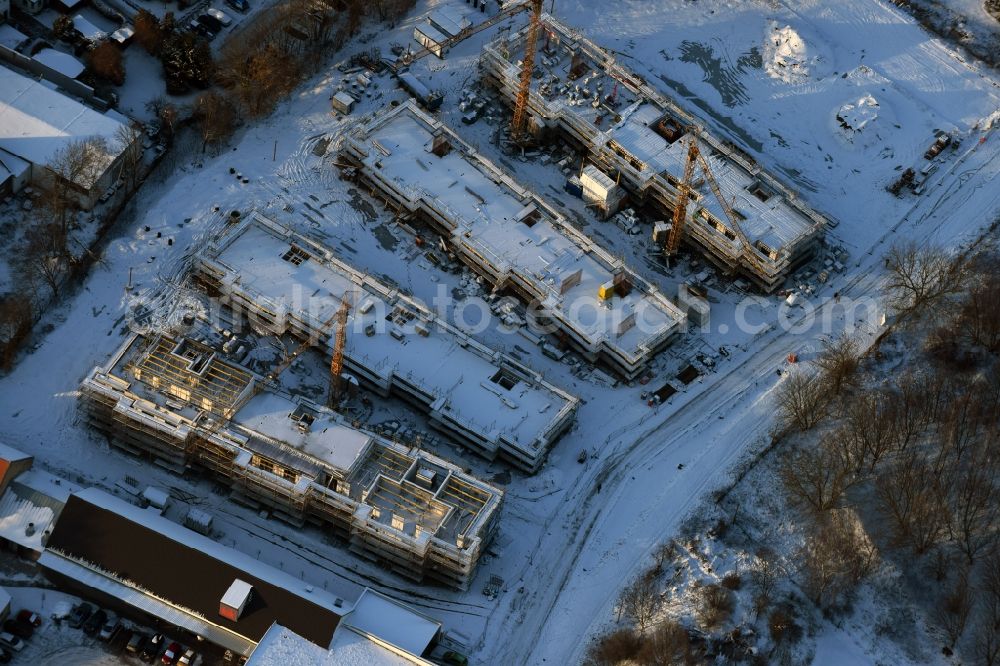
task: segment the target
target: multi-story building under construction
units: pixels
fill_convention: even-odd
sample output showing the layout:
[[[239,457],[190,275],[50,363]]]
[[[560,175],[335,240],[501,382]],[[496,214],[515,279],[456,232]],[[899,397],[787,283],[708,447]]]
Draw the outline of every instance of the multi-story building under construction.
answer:
[[[347,425],[338,414],[300,397],[294,397],[232,359],[225,346],[164,333],[148,336],[133,334],[106,365],[93,369],[80,388],[90,423],[108,434],[115,446],[181,473],[190,466],[207,470],[231,488],[235,499],[255,507],[266,506],[278,517],[296,525],[312,522],[348,541],[351,550],[416,581],[430,579],[458,589],[467,589],[481,555],[495,530],[503,497],[502,491],[467,474],[458,467],[417,448]]]
[[[685,168],[687,145],[695,119],[635,74],[617,64],[614,56],[547,14],[542,16],[534,76],[526,102],[532,131],[539,136],[554,131],[584,150],[592,162],[626,189],[635,203],[652,205],[669,221]],[[826,220],[746,155],[720,142],[702,129],[697,138],[701,154],[705,156],[740,229],[736,229],[723,208],[701,178],[692,184],[683,239],[727,272],[744,274],[767,293],[780,287],[788,273],[810,257],[822,236]],[[527,27],[487,44],[482,59],[485,79],[499,90],[504,100],[513,105],[518,95]],[[749,247],[740,237],[740,230],[749,242]]]
[[[330,250],[252,211],[243,223],[233,226],[210,243],[193,261],[194,277],[209,291],[227,299],[231,307],[252,317],[257,327],[279,336],[289,334],[329,351],[334,341],[329,324],[345,301],[349,307],[343,362],[344,371],[381,396],[398,396],[426,414],[432,425],[462,445],[491,460],[500,458],[529,473],[538,470],[555,441],[573,424],[580,400],[512,358],[485,346],[441,319],[413,298],[338,259]]]
[[[510,291],[535,308],[565,342],[592,362],[600,363],[629,380],[643,374],[652,358],[684,328],[685,314],[655,287],[628,268],[624,262],[578,231],[547,203],[479,153],[440,122],[417,108],[412,100],[384,112],[353,130],[344,140],[340,160],[402,217],[419,217],[433,228],[463,262],[488,281],[495,292]]]

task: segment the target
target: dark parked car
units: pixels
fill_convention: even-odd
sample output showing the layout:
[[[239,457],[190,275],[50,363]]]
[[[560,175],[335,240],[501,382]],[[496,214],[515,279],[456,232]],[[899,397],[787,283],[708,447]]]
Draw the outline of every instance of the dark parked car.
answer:
[[[210,42],[215,37],[215,33],[206,26],[195,19],[189,23],[189,29],[194,33],[203,37]]]
[[[12,658],[12,654],[8,651],[6,649],[0,648],[0,662],[5,664],[10,662]]]
[[[89,604],[84,602],[74,608],[71,614],[68,622],[69,626],[75,629],[79,628],[87,621],[94,611],[93,607]]]
[[[23,639],[30,639],[34,632],[34,628],[30,625],[14,620],[7,620],[3,622],[3,631],[7,632]]]
[[[217,33],[221,32],[224,26],[218,19],[208,14],[199,15],[196,20],[214,33]]]
[[[226,0],[227,4],[234,9],[242,13],[246,13],[250,9],[249,4],[246,0]]]
[[[148,636],[140,632],[136,632],[129,637],[126,646],[126,651],[131,654],[136,655],[140,655],[144,652],[146,644],[148,640]]]
[[[162,633],[158,633],[146,642],[140,654],[140,658],[147,663],[152,663],[159,654],[164,645],[164,637]]]
[[[99,609],[84,623],[83,628],[84,633],[88,635],[94,636],[100,631],[107,619],[107,613],[104,611]]]

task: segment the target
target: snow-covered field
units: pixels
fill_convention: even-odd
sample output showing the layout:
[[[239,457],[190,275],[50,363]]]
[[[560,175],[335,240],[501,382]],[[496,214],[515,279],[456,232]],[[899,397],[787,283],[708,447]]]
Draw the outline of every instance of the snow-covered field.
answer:
[[[711,331],[693,331],[659,358],[651,386],[657,386],[699,354],[716,366],[656,409],[638,397],[649,386],[607,388],[495,326],[479,336],[487,343],[521,355],[546,376],[584,399],[576,427],[559,442],[541,473],[528,478],[444,444],[437,452],[505,485],[508,492],[498,534],[469,593],[415,586],[358,560],[317,532],[296,531],[228,503],[208,482],[182,478],[113,453],[77,414],[76,387],[85,374],[120,345],[133,307],[166,310],[187,259],[222,222],[218,210],[259,208],[281,222],[321,238],[347,261],[395,281],[429,302],[440,287],[472,289],[464,277],[443,272],[424,259],[376,203],[338,179],[333,158],[321,148],[356,120],[405,95],[383,75],[348,119],[331,116],[328,98],[343,75],[332,66],[279,106],[273,116],[242,131],[223,152],[181,164],[163,183],[148,183],[139,194],[136,219],[122,226],[79,294],[48,317],[53,328],[0,384],[0,431],[7,442],[37,456],[37,464],[84,483],[111,488],[124,473],[165,488],[217,513],[223,541],[350,599],[369,584],[440,618],[453,640],[467,647],[479,663],[558,664],[578,662],[588,635],[605,625],[620,587],[707,492],[725,483],[729,466],[766,435],[772,424],[771,392],[790,351],[808,359],[823,337],[856,325],[868,336],[875,332],[879,307],[850,311],[848,304],[878,295],[882,253],[899,237],[958,247],[1000,212],[1000,142],[989,119],[1000,117],[1000,90],[996,76],[923,31],[907,14],[880,0],[738,2],[730,0],[601,3],[559,0],[554,11],[691,110],[717,133],[736,142],[836,222],[828,242],[844,247],[852,258],[844,271],[793,308],[781,307],[778,297],[739,307],[745,296],[715,278]],[[562,190],[562,176],[553,165],[505,157],[491,140],[500,121],[463,125],[456,105],[459,91],[476,85],[477,50],[495,29],[456,46],[444,61],[427,57],[413,69],[449,94],[440,114],[464,137],[533,186],[670,295],[691,269],[686,263],[672,273],[650,258],[645,236],[632,236],[596,220]],[[894,198],[883,189],[903,167],[920,168],[935,129],[955,132],[963,141],[959,149],[945,151],[924,195]],[[458,0],[429,0],[393,29],[380,27],[344,52],[409,42],[413,27],[432,5],[467,6]],[[878,114],[849,138],[834,117],[843,106],[868,96],[878,102]],[[397,416],[424,427],[409,411],[391,403],[378,405],[378,419]],[[496,600],[482,596],[482,587],[493,574],[505,581]],[[860,659],[876,649],[862,640],[846,653]],[[244,185],[228,172],[232,167],[250,181]]]

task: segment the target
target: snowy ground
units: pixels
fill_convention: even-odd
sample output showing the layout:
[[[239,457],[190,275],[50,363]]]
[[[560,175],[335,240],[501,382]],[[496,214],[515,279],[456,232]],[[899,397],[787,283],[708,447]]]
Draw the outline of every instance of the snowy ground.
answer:
[[[556,15],[618,53],[631,66],[796,187],[804,198],[839,222],[829,239],[852,255],[847,270],[825,285],[809,282],[815,294],[790,311],[773,298],[741,310],[742,295],[716,278],[711,331],[691,333],[660,357],[650,386],[607,388],[566,364],[551,361],[524,339],[493,326],[480,336],[486,343],[522,355],[531,366],[584,399],[577,425],[555,448],[545,468],[535,477],[524,477],[444,444],[438,452],[483,476],[504,481],[508,492],[498,534],[468,594],[412,585],[362,562],[317,532],[294,530],[229,503],[208,481],[179,477],[112,452],[79,419],[75,389],[84,375],[120,345],[131,308],[141,305],[162,313],[188,257],[221,223],[219,210],[259,208],[279,221],[321,238],[351,263],[395,281],[428,302],[443,288],[473,290],[468,281],[432,266],[375,203],[340,180],[323,146],[361,116],[404,96],[384,75],[347,120],[329,114],[329,96],[343,76],[333,67],[307,83],[270,118],[246,129],[219,155],[177,164],[173,175],[140,191],[136,218],[123,226],[77,297],[49,317],[53,328],[7,377],[0,379],[0,428],[7,442],[36,455],[39,465],[82,482],[112,488],[124,473],[174,491],[175,495],[216,513],[221,540],[350,599],[366,584],[409,602],[444,621],[447,632],[483,663],[558,664],[577,662],[588,634],[601,629],[620,586],[706,492],[724,483],[728,467],[771,426],[770,392],[789,351],[808,358],[822,337],[877,312],[845,312],[847,301],[876,294],[882,253],[898,237],[958,246],[992,219],[1000,206],[1000,141],[983,120],[1000,107],[997,79],[923,31],[909,16],[878,0],[808,1],[784,4],[727,0],[598,3],[559,0]],[[477,48],[496,31],[488,31],[455,48],[444,62],[428,57],[413,69],[449,93],[441,114],[457,131],[559,205],[584,228],[670,294],[692,267],[669,272],[649,255],[644,239],[595,220],[561,190],[562,176],[551,164],[519,161],[501,154],[490,139],[501,121],[461,125],[456,105],[459,90],[474,85]],[[883,190],[901,167],[921,165],[935,128],[953,131],[964,140],[958,150],[945,152],[924,196],[895,199]],[[698,354],[713,358],[716,366],[659,408],[650,409],[638,394],[665,381]],[[843,105],[870,93],[879,103],[879,116],[850,141],[841,133],[834,116]],[[409,18],[344,52],[407,41],[426,8],[462,1],[423,1]],[[370,422],[399,416],[422,428],[421,420],[403,407],[380,403]],[[501,595],[490,601],[480,591],[492,574],[505,580]],[[797,75],[772,76],[798,62]],[[228,172],[232,166],[251,182],[243,184]],[[814,306],[828,319],[808,317]],[[134,290],[125,292],[130,267]],[[770,48],[775,32],[786,38]],[[759,328],[738,325],[740,316]],[[779,322],[799,324],[793,333]]]

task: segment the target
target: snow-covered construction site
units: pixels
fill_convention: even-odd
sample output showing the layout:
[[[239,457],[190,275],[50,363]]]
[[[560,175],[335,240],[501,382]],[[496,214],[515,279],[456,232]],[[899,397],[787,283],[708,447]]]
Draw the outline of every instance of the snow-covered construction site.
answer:
[[[480,155],[443,124],[423,112],[411,101],[378,116],[349,135],[344,155],[356,172],[393,206],[406,213],[425,216],[466,264],[484,276],[495,292],[511,290],[528,303],[538,303],[541,316],[554,321],[560,334],[589,360],[601,362],[630,380],[646,370],[653,355],[667,344],[683,327],[685,317],[678,307],[619,260],[568,224],[553,208]]]
[[[24,572],[131,620],[206,647],[205,664],[233,649],[252,666],[287,664],[651,664],[685,661],[652,657],[635,646],[673,622],[706,663],[742,654],[749,661],[831,664],[972,664],[960,641],[944,652],[936,622],[907,596],[908,575],[887,555],[854,604],[832,616],[810,604],[791,568],[780,584],[799,642],[779,654],[770,614],[749,609],[751,535],[780,532],[781,557],[793,564],[803,540],[793,518],[773,511],[783,491],[758,461],[785,457],[776,398],[844,335],[862,356],[899,331],[905,318],[889,293],[893,252],[902,245],[960,257],[986,246],[1000,212],[1000,77],[952,40],[928,32],[906,8],[883,0],[719,0],[597,3],[586,0],[418,0],[397,20],[382,23],[375,7],[350,15],[359,25],[265,115],[241,117],[229,138],[216,140],[195,97],[169,97],[186,113],[170,146],[93,252],[43,313],[0,383],[0,537],[15,563],[0,573],[19,586]],[[729,568],[745,575],[730,618],[710,627],[698,619],[701,588],[720,587]],[[734,525],[727,498],[750,498],[732,511],[752,527],[740,552],[734,528],[724,549],[714,527],[686,540],[671,560],[657,558],[707,514]],[[634,643],[628,659],[594,658],[602,637],[627,634]],[[651,612],[641,618],[623,599],[636,580],[655,587]],[[0,208],[25,218],[34,203],[15,198]],[[205,563],[187,582],[182,563]],[[311,626],[310,603],[321,609],[322,625]]]
[[[825,219],[761,167],[752,158],[703,131],[694,132],[698,121],[634,73],[617,64],[614,56],[548,14],[541,18],[544,42],[538,55],[540,73],[527,98],[533,133],[541,136],[554,132],[565,135],[581,147],[589,159],[618,184],[623,185],[637,204],[651,204],[668,220],[673,215],[684,176],[690,143],[696,141],[718,183],[714,197],[704,176],[684,188],[690,198],[684,222],[687,240],[726,271],[743,273],[768,293],[778,289],[790,272],[813,254],[825,228]],[[487,43],[483,51],[484,74],[510,105],[515,103],[520,86],[522,60],[529,27]],[[614,200],[614,212],[620,204],[609,187],[599,191],[602,207]]]
[[[330,528],[349,541],[352,550],[415,580],[433,579],[461,589],[467,587],[481,553],[496,526],[503,492],[464,473],[458,468],[407,443],[391,442],[350,426],[325,407],[268,390],[263,379],[226,358],[221,339],[216,348],[194,338],[159,335],[152,340],[136,335],[103,367],[94,370],[81,387],[93,425],[106,432],[118,446],[180,473],[192,465],[204,468],[231,486],[236,501],[273,508],[276,516],[298,527],[308,521]]]
[[[254,211],[251,221],[231,230],[206,248],[195,261],[195,278],[209,289],[227,298],[231,307],[277,335],[287,334],[333,346],[332,323],[349,330],[344,347],[344,369],[383,397],[396,395],[423,410],[435,426],[475,452],[491,460],[499,457],[528,472],[537,470],[554,442],[573,422],[579,399],[547,382],[540,375],[515,360],[482,345],[411,298],[348,265],[319,244],[279,226]],[[341,307],[346,310],[343,323],[334,322]]]

